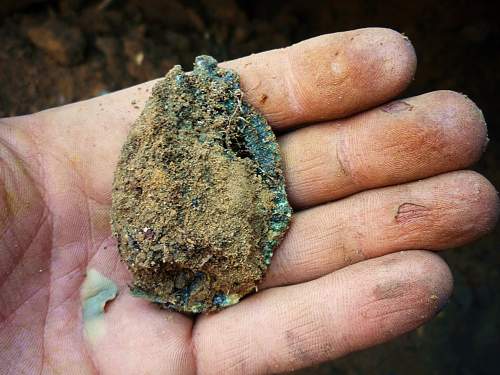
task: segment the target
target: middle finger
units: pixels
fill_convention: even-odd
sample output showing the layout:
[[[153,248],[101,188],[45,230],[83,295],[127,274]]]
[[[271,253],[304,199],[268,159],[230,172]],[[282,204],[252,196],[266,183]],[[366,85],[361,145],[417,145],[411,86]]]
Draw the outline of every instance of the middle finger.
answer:
[[[481,112],[472,101],[460,94],[449,91],[438,91],[391,103],[344,120],[313,125],[290,133],[280,138],[290,202],[297,210],[344,197],[363,190],[407,182],[467,167],[480,157],[487,139],[486,128]]]

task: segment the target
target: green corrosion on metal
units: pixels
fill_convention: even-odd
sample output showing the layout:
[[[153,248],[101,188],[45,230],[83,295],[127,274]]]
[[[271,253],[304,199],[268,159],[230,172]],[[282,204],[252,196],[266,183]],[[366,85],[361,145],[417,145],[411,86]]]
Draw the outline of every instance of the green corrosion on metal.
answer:
[[[84,327],[84,333],[86,338],[92,342],[96,341],[105,333],[104,316],[106,304],[115,299],[118,293],[118,287],[114,282],[94,269],[88,269],[86,277],[81,287],[80,294],[82,306],[82,312]]]
[[[86,321],[97,318],[104,313],[104,308],[107,302],[113,300],[116,296],[118,292],[118,287],[114,282],[104,276],[94,269],[88,270],[86,278],[81,290],[83,319]]]
[[[256,290],[270,263],[275,249],[279,244],[289,226],[292,211],[287,199],[279,145],[272,130],[263,116],[245,100],[238,75],[233,71],[218,66],[217,61],[209,56],[198,56],[195,61],[193,71],[185,73],[178,65],[156,84],[143,111],[131,130],[118,164],[113,187],[112,224],[120,254],[135,278],[131,287],[132,294],[177,311],[195,313],[218,310],[235,304],[244,296]]]
[[[250,158],[256,162],[258,166],[257,172],[275,194],[274,203],[275,204],[269,224],[269,229],[267,240],[263,246],[264,259],[266,264],[270,264],[273,252],[284,232],[288,228],[292,211],[287,199],[284,180],[281,174],[281,157],[275,136],[263,115],[254,110],[247,102],[243,100],[238,76],[232,71],[228,70],[221,76],[217,62],[212,56],[198,56],[195,61],[194,74],[207,77],[207,79],[216,82],[223,81],[229,85],[233,91],[233,98],[228,99],[225,104],[227,118],[235,117],[235,113],[239,113],[236,119],[237,126],[244,138],[245,146]],[[231,158],[237,156],[234,151],[228,150]]]

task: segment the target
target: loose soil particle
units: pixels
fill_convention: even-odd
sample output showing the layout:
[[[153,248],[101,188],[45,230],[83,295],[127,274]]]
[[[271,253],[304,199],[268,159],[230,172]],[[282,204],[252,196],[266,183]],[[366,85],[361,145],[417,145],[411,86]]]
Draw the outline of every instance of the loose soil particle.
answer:
[[[176,311],[196,313],[220,309],[238,302],[241,297],[255,290],[270,263],[273,251],[288,227],[292,211],[287,201],[278,144],[272,131],[263,116],[258,113],[244,100],[237,75],[232,71],[218,67],[216,61],[208,56],[201,56],[196,59],[193,72],[186,73],[177,65],[154,88],[144,110],[130,132],[117,167],[113,190],[112,220],[113,232],[118,241],[120,254],[134,277],[132,292]]]

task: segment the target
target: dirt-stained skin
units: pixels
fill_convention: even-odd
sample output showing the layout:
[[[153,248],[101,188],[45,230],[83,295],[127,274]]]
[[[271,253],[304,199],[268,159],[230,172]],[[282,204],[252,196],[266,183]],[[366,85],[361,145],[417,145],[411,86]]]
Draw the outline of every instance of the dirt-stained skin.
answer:
[[[134,277],[132,293],[178,311],[196,313],[215,310],[237,303],[241,297],[255,290],[270,262],[273,250],[277,246],[289,224],[291,212],[286,196],[279,148],[274,135],[264,118],[245,102],[237,74],[229,70],[220,68],[212,57],[202,56],[196,59],[193,73],[184,73],[180,66],[175,66],[154,88],[144,110],[134,125],[125,144],[116,170],[113,191],[112,220],[113,233],[117,237],[120,254]]]

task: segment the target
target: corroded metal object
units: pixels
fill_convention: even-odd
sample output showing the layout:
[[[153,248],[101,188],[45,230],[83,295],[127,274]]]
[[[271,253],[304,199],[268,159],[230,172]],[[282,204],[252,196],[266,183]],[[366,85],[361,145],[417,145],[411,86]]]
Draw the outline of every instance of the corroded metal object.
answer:
[[[132,291],[134,295],[145,298],[177,311],[196,313],[217,310],[236,303],[245,295],[255,290],[270,263],[272,255],[288,227],[292,211],[287,200],[278,143],[265,118],[244,100],[237,73],[217,66],[216,60],[208,56],[200,56],[196,58],[193,72],[184,73],[180,66],[176,66],[155,86],[143,111],[131,130],[123,149],[115,174],[113,187],[112,226],[121,257],[133,275]]]

